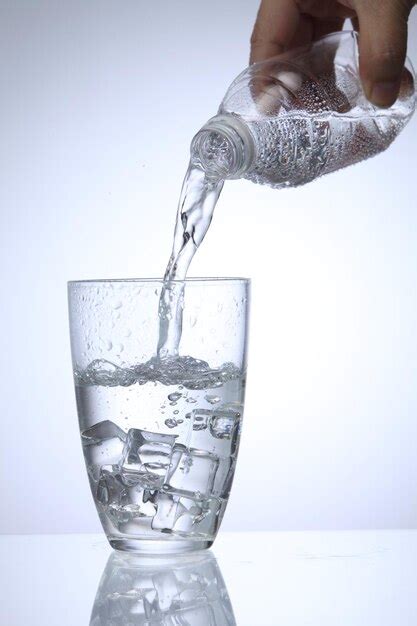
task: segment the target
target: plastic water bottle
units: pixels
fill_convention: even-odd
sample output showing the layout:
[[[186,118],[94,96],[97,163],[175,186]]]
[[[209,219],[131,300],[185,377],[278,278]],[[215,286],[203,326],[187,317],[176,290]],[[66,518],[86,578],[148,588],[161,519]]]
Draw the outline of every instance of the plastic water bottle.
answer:
[[[246,178],[255,182],[278,188],[302,185],[318,177],[369,158],[385,150],[397,136],[409,120],[415,110],[414,71],[408,60],[404,69],[399,97],[394,105],[387,109],[379,109],[366,100],[360,81],[358,63],[358,34],[352,31],[343,31],[325,37],[307,47],[294,50],[249,67],[234,80],[221,103],[218,114],[207,122],[194,138],[191,145],[191,162],[202,168],[211,179]]]

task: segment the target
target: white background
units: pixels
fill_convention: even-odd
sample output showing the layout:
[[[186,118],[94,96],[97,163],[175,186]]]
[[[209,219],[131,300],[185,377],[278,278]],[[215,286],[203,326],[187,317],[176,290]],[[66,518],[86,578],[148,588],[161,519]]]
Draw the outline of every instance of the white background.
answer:
[[[228,84],[247,63],[249,37],[258,4],[255,0],[220,2],[114,1],[28,2],[2,0],[0,7],[0,96],[1,314],[1,533],[97,531],[100,527],[91,500],[81,454],[72,384],[67,323],[66,280],[79,278],[161,276],[169,254],[177,200],[192,134],[214,113]],[[243,438],[234,489],[224,523],[228,530],[413,527],[417,522],[417,305],[416,118],[386,154],[297,190],[275,191],[240,180],[226,184],[210,231],[192,267],[192,275],[247,275],[253,279],[253,292],[247,406]],[[417,61],[417,10],[410,26],[410,56]]]

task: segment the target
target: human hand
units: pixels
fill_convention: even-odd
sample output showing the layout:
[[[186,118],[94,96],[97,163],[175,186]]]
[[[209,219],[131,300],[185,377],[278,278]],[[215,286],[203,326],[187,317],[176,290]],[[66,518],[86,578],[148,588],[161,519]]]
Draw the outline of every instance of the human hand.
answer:
[[[398,95],[407,47],[407,21],[415,0],[262,0],[251,39],[251,63],[258,62],[279,54],[286,50],[307,44],[327,34],[342,29],[345,19],[351,19],[355,29],[360,30],[359,51],[360,74],[365,94],[369,100],[379,107],[389,107],[394,103]]]

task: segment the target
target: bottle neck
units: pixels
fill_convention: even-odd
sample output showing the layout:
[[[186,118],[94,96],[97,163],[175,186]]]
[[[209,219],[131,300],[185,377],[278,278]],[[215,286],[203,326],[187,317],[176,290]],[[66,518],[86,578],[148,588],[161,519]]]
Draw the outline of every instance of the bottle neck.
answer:
[[[231,114],[218,114],[207,122],[194,137],[191,144],[191,158],[201,166],[208,176],[215,179],[236,179],[242,177],[248,170],[252,164],[255,157],[255,145],[248,127],[239,117]]]

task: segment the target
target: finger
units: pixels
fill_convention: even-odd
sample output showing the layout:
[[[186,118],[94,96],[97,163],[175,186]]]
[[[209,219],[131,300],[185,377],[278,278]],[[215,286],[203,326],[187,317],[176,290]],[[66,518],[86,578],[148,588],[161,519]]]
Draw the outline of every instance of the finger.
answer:
[[[337,1],[333,0],[296,0],[301,13],[308,14],[323,21],[338,18],[343,19],[352,17],[355,12],[350,5],[349,0],[341,0]]]
[[[334,18],[336,19],[322,20],[316,20],[314,24],[314,40],[318,39],[324,36],[340,30],[343,28],[344,18]]]
[[[364,2],[360,0],[355,0],[355,6],[358,16],[361,36],[359,43],[360,56],[359,60],[361,77],[365,93],[368,99],[378,107],[389,107],[394,103],[398,95],[406,53],[407,39],[407,23],[412,4],[401,0],[392,1],[386,0]]]
[[[351,18],[352,28],[357,32],[359,32],[359,22],[357,16]]]
[[[300,14],[295,0],[262,0],[258,13],[251,39],[251,44],[250,63],[259,62],[277,55],[284,51],[290,44],[297,30],[299,24]]]

